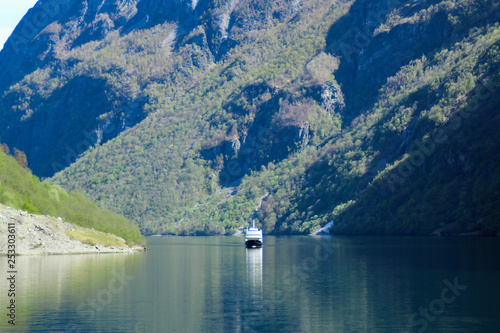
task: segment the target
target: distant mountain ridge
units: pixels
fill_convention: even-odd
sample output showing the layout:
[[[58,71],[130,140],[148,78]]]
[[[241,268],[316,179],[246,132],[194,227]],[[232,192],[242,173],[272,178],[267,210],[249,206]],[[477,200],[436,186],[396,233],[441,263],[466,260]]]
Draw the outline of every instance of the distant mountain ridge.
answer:
[[[25,152],[33,172],[69,189],[81,189],[105,207],[125,215],[137,222],[143,233],[204,234],[230,234],[253,216],[267,233],[286,234],[309,233],[335,219],[334,233],[416,234],[474,232],[495,234],[499,229],[496,199],[500,161],[495,150],[498,101],[498,57],[500,9],[495,1],[452,0],[448,1],[275,1],[250,0],[212,1],[107,0],[69,1],[45,0],[38,3],[19,24],[0,55],[0,90],[4,91],[0,106],[0,140]]]

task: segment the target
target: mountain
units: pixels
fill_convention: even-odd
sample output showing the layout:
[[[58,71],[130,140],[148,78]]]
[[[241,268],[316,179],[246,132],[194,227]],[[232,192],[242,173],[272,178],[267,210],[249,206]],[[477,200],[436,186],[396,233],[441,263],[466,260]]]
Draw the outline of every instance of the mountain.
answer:
[[[130,0],[116,1],[98,0],[76,1],[43,0],[26,14],[0,53],[0,88],[3,92],[0,108],[0,140],[26,153],[30,168],[38,175],[69,190],[78,189],[98,201],[102,207],[121,213],[138,223],[143,233],[202,234],[229,234],[254,217],[266,233],[285,234],[309,233],[334,220],[334,233],[359,234],[499,233],[498,198],[499,183],[498,126],[500,8],[496,1],[449,0],[445,1],[313,1],[211,0],[189,1]]]

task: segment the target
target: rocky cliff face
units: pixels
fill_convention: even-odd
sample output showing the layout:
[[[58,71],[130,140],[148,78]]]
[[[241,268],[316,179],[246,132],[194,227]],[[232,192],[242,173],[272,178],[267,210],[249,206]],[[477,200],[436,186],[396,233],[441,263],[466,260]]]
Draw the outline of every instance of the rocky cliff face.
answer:
[[[122,0],[118,1],[104,0],[67,1],[59,0],[44,0],[37,3],[25,16],[16,28],[0,54],[0,90],[5,91],[8,87],[36,69],[51,61],[58,60],[63,52],[90,42],[102,40],[115,30],[123,35],[136,30],[147,29],[166,22],[176,23],[178,27],[177,36],[187,37],[197,27],[201,27],[212,53],[216,55],[226,52],[233,45],[237,43],[241,33],[263,24],[273,16],[279,16],[282,20],[288,15],[292,14],[296,5],[281,0],[272,4],[254,3],[247,3],[239,7],[240,0],[226,0],[220,1],[200,0]],[[183,38],[176,38],[177,43],[182,43]],[[258,7],[249,11],[245,10],[254,6]],[[232,33],[233,28],[236,32]]]
[[[497,13],[493,15],[484,13],[481,8],[491,8],[495,2],[488,0],[479,5],[466,0],[455,3],[437,0],[412,2],[394,1],[386,1],[378,2],[359,0],[353,3],[348,14],[331,26],[327,38],[327,49],[342,58],[336,76],[340,84],[349,88],[344,91],[351,119],[372,107],[378,91],[386,82],[387,78],[397,73],[402,66],[422,55],[429,57],[438,50],[450,47],[467,36],[471,29],[478,29],[494,24],[500,19]]]
[[[144,119],[148,112],[145,107],[153,97],[145,91],[150,84],[169,82],[182,90],[189,89],[189,81],[194,80],[243,39],[246,32],[259,26],[266,26],[274,14],[280,17],[278,21],[293,13],[293,6],[283,1],[271,4],[251,3],[239,5],[240,1],[125,0],[119,1],[102,0],[72,1],[42,0],[26,14],[0,53],[0,90],[4,96],[0,105],[0,110],[3,121],[0,125],[0,138],[5,142],[26,152],[32,169],[41,176],[50,176],[66,167],[87,149],[105,142]],[[156,75],[133,67],[132,60],[144,52],[155,53],[155,61],[140,66],[163,67],[163,73]],[[148,35],[152,42],[128,38],[129,45],[113,45],[96,59],[91,59],[93,53],[109,44],[139,34]],[[194,67],[188,72],[179,71],[184,78],[179,79],[170,75],[181,67]],[[32,86],[27,90],[22,90],[16,83]],[[51,83],[42,82],[50,77]],[[174,62],[169,59],[179,57]]]

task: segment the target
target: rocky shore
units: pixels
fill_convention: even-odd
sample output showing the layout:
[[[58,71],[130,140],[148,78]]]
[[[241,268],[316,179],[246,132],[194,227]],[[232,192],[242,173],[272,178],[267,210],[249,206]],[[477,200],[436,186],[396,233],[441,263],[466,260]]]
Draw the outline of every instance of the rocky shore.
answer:
[[[32,214],[0,204],[0,255],[7,255],[8,243],[9,226],[15,225],[15,246],[17,255],[72,254],[99,253],[128,253],[146,250],[143,246],[128,247],[123,239],[114,235],[107,234],[84,228],[65,222],[61,218],[57,218],[49,216]],[[84,235],[90,233],[91,233],[110,240],[116,245],[110,246],[105,246],[93,241],[79,241],[69,235]]]

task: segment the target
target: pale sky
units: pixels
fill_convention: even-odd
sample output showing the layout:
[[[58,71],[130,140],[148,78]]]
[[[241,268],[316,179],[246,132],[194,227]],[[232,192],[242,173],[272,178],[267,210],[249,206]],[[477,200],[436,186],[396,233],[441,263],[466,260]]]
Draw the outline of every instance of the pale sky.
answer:
[[[2,49],[4,44],[15,28],[19,22],[29,9],[33,7],[38,0],[0,0],[0,49]]]

